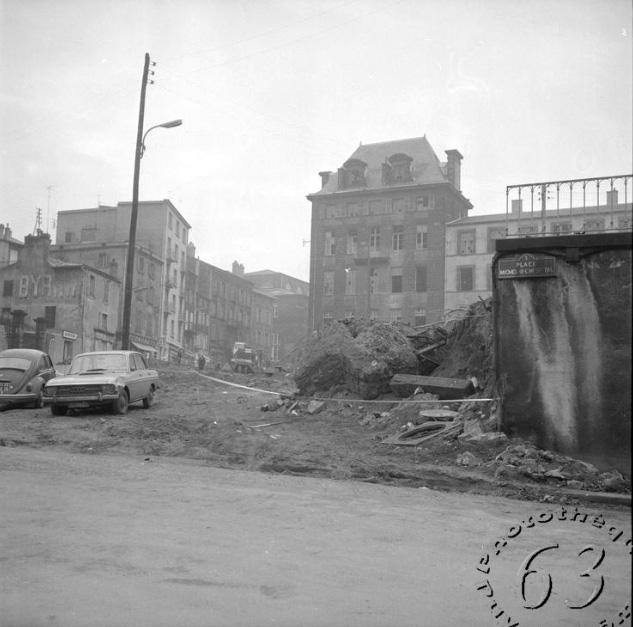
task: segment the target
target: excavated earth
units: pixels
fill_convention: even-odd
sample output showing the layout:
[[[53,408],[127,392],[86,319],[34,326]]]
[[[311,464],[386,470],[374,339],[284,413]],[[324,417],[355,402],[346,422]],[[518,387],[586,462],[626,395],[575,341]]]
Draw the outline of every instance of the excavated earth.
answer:
[[[411,400],[428,398],[427,394],[405,401],[387,393],[371,403],[343,389],[333,390],[333,397],[321,402],[308,398],[298,399],[287,393],[296,390],[293,381],[282,373],[266,376],[200,374],[191,367],[170,365],[159,367],[162,386],[151,409],[133,404],[126,415],[120,416],[97,410],[81,414],[53,417],[48,409],[13,409],[0,412],[0,446],[47,447],[88,455],[125,454],[151,457],[166,456],[203,460],[211,466],[274,473],[282,473],[387,484],[500,495],[550,502],[579,503],[586,499],[587,491],[619,495],[630,494],[630,478],[601,475],[590,465],[504,438],[487,441],[469,441],[458,435],[461,428],[417,446],[397,446],[383,443],[418,423],[421,407],[442,407],[460,412],[458,419],[465,424],[490,424],[490,410],[473,403],[418,403]],[[569,481],[576,487],[569,491]]]
[[[492,365],[493,339],[490,303],[482,301],[471,306],[465,319],[443,328],[418,329],[394,327],[380,323],[348,321],[319,330],[298,347],[292,365],[293,377],[280,370],[256,375],[196,371],[192,366],[157,363],[161,386],[153,406],[148,409],[133,404],[124,416],[98,411],[53,417],[48,409],[0,409],[0,446],[54,447],[85,455],[126,454],[151,457],[166,456],[202,460],[213,466],[272,473],[282,473],[396,485],[493,494],[547,502],[578,503],[588,500],[630,507],[631,479],[615,471],[600,472],[591,465],[514,439],[510,441],[498,430],[499,412]],[[421,374],[472,381],[474,392],[466,401],[450,402],[419,390],[406,400],[391,393],[389,383],[393,373],[416,372]],[[419,412],[435,410],[432,419]]]

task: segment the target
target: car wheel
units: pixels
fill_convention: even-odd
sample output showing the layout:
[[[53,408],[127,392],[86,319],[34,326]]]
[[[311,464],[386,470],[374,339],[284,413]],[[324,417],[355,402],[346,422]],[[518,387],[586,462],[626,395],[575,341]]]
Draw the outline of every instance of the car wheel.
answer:
[[[113,403],[112,409],[114,414],[125,414],[128,409],[129,400],[127,394],[125,390],[121,390],[117,399]]]
[[[43,394],[41,390],[40,390],[37,395],[35,400],[33,403],[33,407],[36,409],[41,409],[44,407],[43,398]]]
[[[154,387],[152,386],[149,391],[149,392],[148,396],[143,399],[143,407],[145,408],[149,408],[153,404],[154,398]]]
[[[51,414],[54,416],[63,416],[67,414],[68,408],[64,406],[59,406],[51,405],[50,410],[51,408]]]

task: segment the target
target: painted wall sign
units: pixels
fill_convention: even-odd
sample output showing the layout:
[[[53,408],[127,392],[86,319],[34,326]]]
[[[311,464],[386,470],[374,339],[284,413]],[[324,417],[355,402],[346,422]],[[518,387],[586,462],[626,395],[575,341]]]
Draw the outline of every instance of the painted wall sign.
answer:
[[[517,257],[499,259],[497,266],[497,279],[531,278],[556,277],[556,258],[551,256],[543,255],[535,255],[527,253]]]
[[[67,331],[63,331],[62,336],[65,340],[66,339],[74,341],[77,340],[77,336],[78,337],[77,333]]]
[[[156,340],[143,336],[136,334],[130,333],[129,338],[131,342],[136,342],[148,346],[155,348],[156,344]]]

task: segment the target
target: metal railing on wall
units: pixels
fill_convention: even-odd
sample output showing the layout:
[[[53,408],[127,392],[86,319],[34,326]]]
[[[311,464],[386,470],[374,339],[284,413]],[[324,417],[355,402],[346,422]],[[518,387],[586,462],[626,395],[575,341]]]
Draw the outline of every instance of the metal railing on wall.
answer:
[[[632,206],[631,201],[633,174],[613,176],[521,184],[506,186],[506,237],[551,236],[582,234],[599,231],[632,231]]]

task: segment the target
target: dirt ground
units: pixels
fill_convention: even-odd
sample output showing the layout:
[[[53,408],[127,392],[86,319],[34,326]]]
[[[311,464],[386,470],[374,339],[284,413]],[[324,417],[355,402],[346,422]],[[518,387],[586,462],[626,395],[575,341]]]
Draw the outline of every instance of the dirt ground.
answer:
[[[159,368],[161,387],[151,408],[145,410],[140,404],[132,405],[126,415],[120,416],[101,411],[53,417],[48,409],[11,409],[0,413],[0,446],[15,447],[52,448],[93,455],[110,453],[195,459],[214,467],[331,478],[410,487],[425,487],[559,503],[583,502],[583,493],[563,489],[563,483],[555,477],[537,482],[523,476],[500,476],[496,459],[508,445],[507,441],[479,444],[463,442],[455,435],[435,438],[420,446],[395,446],[383,443],[384,438],[400,433],[419,412],[421,405],[403,403],[393,396],[382,396],[379,402],[362,401],[350,394],[342,393],[327,401],[324,410],[309,414],[306,400],[277,407],[280,395],[263,392],[294,392],[294,382],[282,373],[272,375],[225,375],[226,384],[211,380],[217,373],[207,372],[205,377],[187,366],[166,365]],[[456,464],[457,459],[468,451],[476,457],[479,465],[467,467]],[[630,493],[630,481],[619,492]]]
[[[503,625],[575,627],[607,625],[630,626],[628,603],[631,588],[630,511],[533,503],[490,496],[386,486],[358,482],[214,468],[198,460],[113,454],[85,455],[58,450],[3,447],[0,452],[2,550],[0,554],[0,627],[173,627],[295,627],[413,627],[496,626]]]

